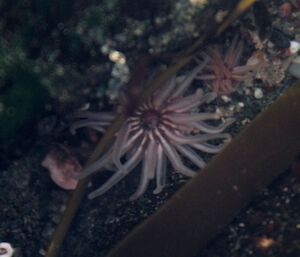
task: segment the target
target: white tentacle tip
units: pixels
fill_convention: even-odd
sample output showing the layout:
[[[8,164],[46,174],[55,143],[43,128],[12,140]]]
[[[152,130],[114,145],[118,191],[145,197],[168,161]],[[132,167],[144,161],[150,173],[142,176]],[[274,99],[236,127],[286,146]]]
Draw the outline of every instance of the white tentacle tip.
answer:
[[[161,193],[164,187],[162,186],[157,186],[153,192],[153,194],[157,194]]]

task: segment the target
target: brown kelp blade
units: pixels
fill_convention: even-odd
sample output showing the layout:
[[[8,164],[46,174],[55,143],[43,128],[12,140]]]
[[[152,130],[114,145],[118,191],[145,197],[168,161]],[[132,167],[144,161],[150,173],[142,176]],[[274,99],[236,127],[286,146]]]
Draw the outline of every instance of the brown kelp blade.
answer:
[[[208,166],[178,192],[155,214],[139,226],[106,257],[138,257],[146,255],[148,257],[186,257],[195,256],[204,245],[219,232],[222,227],[230,222],[243,207],[262,189],[287,168],[300,151],[300,82],[292,88],[266,110],[257,116],[225,149],[209,162]]]

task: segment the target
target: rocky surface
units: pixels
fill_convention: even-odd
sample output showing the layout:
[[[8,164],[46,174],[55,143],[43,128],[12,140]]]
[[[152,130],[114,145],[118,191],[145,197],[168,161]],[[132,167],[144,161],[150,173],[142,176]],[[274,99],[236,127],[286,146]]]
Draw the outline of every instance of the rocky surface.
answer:
[[[117,88],[128,79],[129,69],[135,59],[146,49],[150,52],[175,52],[198,35],[194,33],[190,38],[185,35],[178,36],[177,24],[187,19],[193,24],[194,11],[189,9],[187,15],[181,18],[184,1],[177,1],[177,6],[168,1],[162,6],[156,1],[151,1],[149,9],[139,12],[141,7],[137,4],[130,8],[122,1],[103,1],[102,6],[96,3],[86,4],[76,0],[74,6],[67,1],[63,1],[61,6],[45,1],[49,5],[36,7],[40,12],[29,18],[28,28],[20,22],[25,13],[19,13],[16,6],[24,8],[29,12],[33,12],[33,7],[18,0],[15,7],[5,4],[0,6],[8,14],[0,20],[2,32],[15,31],[2,40],[1,50],[6,49],[6,59],[20,58],[26,65],[30,61],[43,86],[47,89],[53,100],[46,102],[43,113],[37,122],[34,118],[26,125],[29,130],[16,130],[14,141],[1,145],[0,186],[0,241],[11,243],[16,249],[16,256],[22,257],[43,255],[63,211],[70,193],[59,188],[52,182],[47,171],[40,166],[49,146],[54,142],[70,144],[81,162],[91,152],[92,144],[87,142],[84,132],[74,137],[68,134],[68,115],[73,111],[91,106],[95,110],[100,108],[112,110]],[[288,256],[299,256],[300,220],[300,185],[299,170],[294,168],[288,170],[267,189],[259,193],[258,197],[197,256]],[[186,181],[185,177],[172,173],[169,178],[168,186],[160,195],[153,195],[150,189],[138,201],[130,202],[128,198],[136,188],[139,178],[137,170],[104,195],[91,201],[84,200],[68,234],[64,242],[60,256],[89,257],[104,256],[137,225],[148,217],[167,201]],[[259,77],[252,80],[251,85],[242,84],[236,92],[226,97],[221,97],[206,108],[213,111],[218,111],[227,116],[234,116],[238,120],[228,131],[234,136],[261,111],[282,94],[294,81],[285,71],[282,64],[289,58],[278,46],[266,42],[262,48],[267,57],[278,62],[278,66],[272,66],[272,60]],[[300,12],[294,7],[290,16],[282,18],[279,14],[279,7],[284,1],[265,1],[273,27],[280,30],[284,35],[282,40],[299,40],[300,34],[298,23]],[[253,9],[218,40],[226,43],[236,32],[246,36],[247,25],[253,18]],[[123,24],[135,24],[136,30],[123,31],[117,26],[114,14],[106,21],[94,19],[109,11],[115,13],[120,8],[125,14]],[[109,172],[94,176],[92,188],[98,186],[109,177]],[[250,38],[246,48],[244,59],[248,58],[250,49],[260,50],[258,46],[253,47]],[[26,36],[31,28],[38,36],[47,35],[45,42],[39,37],[34,35],[30,41]],[[62,16],[58,10],[64,10],[64,3],[73,8]],[[21,46],[7,43],[16,42],[14,35],[23,40]],[[276,79],[277,83],[273,83],[273,77],[268,68],[273,69],[273,73],[280,74]],[[191,26],[187,26],[184,31],[195,31]],[[120,53],[119,58],[111,56],[116,51]],[[10,62],[8,66],[0,67],[4,71],[14,63]],[[12,84],[0,84],[0,90]],[[154,27],[146,27],[152,22],[156,22]],[[131,46],[134,39],[138,47]],[[254,29],[252,40],[258,31]],[[165,36],[164,40],[160,41],[161,35]],[[122,61],[126,56],[126,66]]]

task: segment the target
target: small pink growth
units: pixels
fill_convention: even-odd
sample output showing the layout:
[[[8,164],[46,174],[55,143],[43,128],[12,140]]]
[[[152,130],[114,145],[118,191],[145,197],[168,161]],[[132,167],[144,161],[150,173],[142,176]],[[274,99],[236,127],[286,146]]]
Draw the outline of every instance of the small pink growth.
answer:
[[[68,149],[64,146],[60,144],[55,144],[50,150],[49,152],[43,160],[41,164],[44,167],[50,172],[50,176],[54,183],[60,187],[67,190],[74,190],[79,182],[73,177],[78,176],[81,170],[81,166],[75,157],[73,157]]]
[[[100,133],[92,128],[87,127],[86,129],[86,133],[88,138],[91,143],[96,144],[98,143],[100,138],[99,134]]]
[[[250,64],[241,65],[239,64],[240,60],[243,50],[243,41],[238,41],[238,37],[235,37],[232,42],[231,45],[225,54],[222,53],[221,47],[217,46],[209,47],[206,51],[201,54],[204,59],[208,60],[207,67],[203,71],[197,78],[202,80],[207,81],[212,88],[215,93],[220,94],[229,94],[236,90],[237,86],[249,76],[251,71],[257,70],[257,63],[249,65]]]
[[[287,2],[283,3],[281,6],[280,4],[279,11],[279,15],[284,18],[287,17],[289,17],[290,16],[292,11],[292,7],[290,3]]]

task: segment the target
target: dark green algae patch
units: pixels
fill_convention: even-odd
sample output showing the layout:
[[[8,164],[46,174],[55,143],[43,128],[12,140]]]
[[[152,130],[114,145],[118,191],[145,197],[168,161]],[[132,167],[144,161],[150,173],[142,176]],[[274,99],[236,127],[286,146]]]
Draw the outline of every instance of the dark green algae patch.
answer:
[[[0,141],[7,141],[15,137],[15,135],[22,126],[40,116],[44,109],[44,105],[47,100],[49,100],[49,96],[47,90],[42,85],[39,77],[28,67],[21,63],[13,63],[15,64],[3,65],[0,67],[5,76],[2,80],[3,85],[1,89],[0,98],[1,107],[0,118]]]
[[[41,79],[32,69],[29,63],[17,62],[7,63],[0,57],[1,82],[0,91],[0,169],[9,165],[13,159],[14,160],[23,155],[23,152],[31,148],[32,143],[37,137],[36,124],[46,112],[46,104],[50,102],[50,97],[48,91],[41,83]]]
[[[254,119],[226,148],[210,161],[207,167],[178,192],[159,210],[151,217],[140,225],[106,257],[143,256],[146,252],[148,257],[182,257],[195,256],[200,250],[204,246],[250,202],[257,193],[264,188],[290,165],[300,151],[300,135],[299,131],[300,125],[300,82]]]

